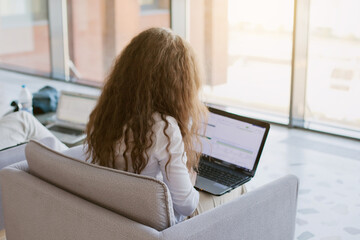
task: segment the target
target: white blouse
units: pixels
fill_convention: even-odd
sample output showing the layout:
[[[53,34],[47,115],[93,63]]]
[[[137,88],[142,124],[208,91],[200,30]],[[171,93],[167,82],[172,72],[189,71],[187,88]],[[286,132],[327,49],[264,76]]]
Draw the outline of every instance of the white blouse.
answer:
[[[171,160],[165,171],[165,166],[169,158],[169,155],[166,149],[168,142],[168,140],[163,131],[166,124],[161,118],[160,114],[156,113],[154,116],[155,123],[153,127],[154,134],[153,137],[153,144],[148,151],[149,160],[147,164],[140,174],[156,178],[164,182],[167,186],[170,192],[172,198],[175,218],[177,223],[184,220],[186,216],[191,215],[198,205],[199,199],[199,194],[192,185],[187,167],[186,166],[187,158],[181,133],[176,120],[172,117],[167,116],[166,119],[169,124],[166,132],[170,139],[169,152],[171,156]],[[125,149],[125,145],[120,143],[119,150],[116,156],[115,167],[116,169],[125,170],[125,161],[122,154]],[[76,148],[79,150],[68,150],[65,154],[79,157],[80,158],[85,158],[84,154],[77,151],[82,151],[82,148]],[[128,172],[133,172],[132,165],[130,161],[128,167]],[[132,159],[129,156],[129,161]]]
[[[149,160],[147,164],[140,174],[156,178],[164,182],[167,186],[170,192],[172,198],[174,211],[177,222],[184,220],[185,217],[191,215],[197,206],[199,199],[199,194],[192,185],[187,167],[186,166],[187,158],[181,133],[177,122],[173,117],[167,116],[166,119],[169,124],[166,132],[170,139],[169,152],[166,149],[168,142],[168,140],[163,131],[166,124],[161,118],[160,113],[156,113],[153,115],[155,122],[153,129],[154,134],[153,139],[153,144],[148,151]],[[125,149],[125,145],[120,143],[119,151],[116,158],[115,167],[122,170],[125,169],[125,161],[122,154]],[[128,163],[128,172],[133,172],[131,162]],[[171,160],[165,171],[165,166],[169,159],[169,153],[171,154]]]

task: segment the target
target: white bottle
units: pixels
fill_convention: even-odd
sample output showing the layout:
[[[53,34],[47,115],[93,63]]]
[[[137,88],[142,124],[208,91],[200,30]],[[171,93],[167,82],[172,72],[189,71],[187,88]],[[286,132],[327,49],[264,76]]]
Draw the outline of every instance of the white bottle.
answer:
[[[27,89],[26,85],[22,85],[22,88],[19,97],[18,101],[19,99],[20,109],[18,110],[23,110],[28,112],[32,114],[33,114],[32,100],[32,96],[31,92]]]

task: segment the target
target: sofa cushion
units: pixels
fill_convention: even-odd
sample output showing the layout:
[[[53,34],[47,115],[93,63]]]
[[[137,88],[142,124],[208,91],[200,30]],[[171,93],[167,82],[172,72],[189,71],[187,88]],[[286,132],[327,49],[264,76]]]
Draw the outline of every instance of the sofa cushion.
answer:
[[[119,214],[135,221],[151,227],[160,231],[176,223],[175,222],[171,197],[167,186],[162,182],[156,179],[149,177],[103,167],[81,161],[67,156],[48,148],[40,143],[35,141],[30,141],[27,145],[25,151],[30,173],[62,189]]]

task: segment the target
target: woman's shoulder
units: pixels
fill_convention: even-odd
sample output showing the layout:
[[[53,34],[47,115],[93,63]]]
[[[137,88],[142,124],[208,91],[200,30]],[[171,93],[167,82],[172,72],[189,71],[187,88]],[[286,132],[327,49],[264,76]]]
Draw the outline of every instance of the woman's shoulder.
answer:
[[[160,114],[156,114],[154,117],[155,123],[153,126],[153,151],[155,158],[159,161],[165,161],[162,163],[167,163],[169,156],[169,152],[174,159],[171,161],[175,162],[177,155],[180,160],[183,160],[184,148],[183,140],[181,132],[176,119],[170,116],[166,116],[162,118]]]
[[[164,132],[164,128],[166,132],[166,133],[169,137],[173,139],[176,138],[182,138],[181,132],[177,122],[176,119],[170,116],[165,116],[164,120],[163,118],[162,118],[160,113],[155,113],[153,117],[155,122],[154,127],[153,125],[153,130],[156,136],[161,138],[165,135]]]
[[[166,121],[161,117],[161,114],[156,112],[153,116],[155,123],[154,125],[159,128],[165,128],[166,124],[168,124],[168,129],[179,129],[179,127],[176,119],[173,117],[166,115],[164,117]]]

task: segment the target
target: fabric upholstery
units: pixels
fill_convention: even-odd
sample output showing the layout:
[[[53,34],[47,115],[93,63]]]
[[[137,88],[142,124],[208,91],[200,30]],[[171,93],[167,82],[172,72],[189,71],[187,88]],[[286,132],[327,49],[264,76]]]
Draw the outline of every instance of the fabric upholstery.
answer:
[[[12,164],[26,160],[25,154],[25,150],[26,142],[13,146],[3,149],[0,150],[0,170]],[[63,149],[61,144],[57,143],[60,142],[56,139],[52,137],[47,137],[42,139],[41,138],[40,142],[49,147],[53,149],[57,149],[59,150]],[[1,190],[0,192],[0,230],[5,228],[4,227],[3,212],[2,205]],[[0,136],[3,137],[5,136]]]
[[[134,207],[133,204],[147,204],[143,200],[143,196],[149,197],[147,189],[153,190],[153,179],[101,168],[71,159],[65,158],[60,154],[51,151],[32,141],[27,150],[27,155],[35,158],[39,157],[33,151],[45,152],[48,164],[35,160],[30,161],[37,172],[49,171],[49,174],[45,174],[48,180],[36,175],[31,174],[26,160],[7,167],[0,171],[0,176],[6,233],[7,240],[62,240],[66,239],[87,240],[156,239],[161,240],[170,239],[189,239],[210,240],[214,239],[245,240],[289,240],[294,239],[294,232],[297,203],[298,179],[293,175],[286,176],[245,194],[235,200],[175,225],[159,230],[146,224],[132,216],[128,216],[130,211],[136,211],[142,208],[150,217],[154,210],[138,206]],[[111,195],[116,193],[120,195],[124,193],[129,194],[130,201],[123,196],[119,198]],[[116,202],[119,206],[109,206],[108,198]],[[136,191],[140,200],[136,200],[130,191]],[[113,182],[109,183],[101,175],[111,178]],[[90,179],[82,175],[84,169],[90,177]],[[141,186],[135,187],[130,182],[134,181]],[[122,187],[121,192],[112,186]],[[151,183],[139,181],[138,177]],[[119,211],[116,207],[123,210],[124,214]],[[96,194],[104,194],[101,198]],[[128,184],[121,185],[121,181]],[[75,186],[68,186],[71,182]],[[76,172],[79,176],[73,176]],[[55,178],[56,184],[52,183]],[[92,188],[95,184],[96,189]]]
[[[157,230],[162,230],[174,224],[175,222],[170,193],[164,183],[153,178],[98,166],[74,159],[54,151],[35,141],[30,141],[27,145],[25,151],[30,173],[58,187],[96,204],[135,221],[151,227]]]
[[[289,175],[248,193],[233,201],[176,225],[163,231],[162,234],[163,239],[175,239],[179,240],[188,239],[206,240],[211,239],[220,239],[235,240],[239,239],[248,240],[289,240],[294,239],[296,210],[298,189],[298,180],[295,176]]]
[[[131,239],[158,239],[159,232],[153,228],[149,227],[108,210],[56,187],[22,170],[27,168],[27,163],[24,161],[4,170],[1,175],[0,180],[6,183],[2,188],[4,199],[4,214],[7,240],[97,240],[101,239],[108,240]]]
[[[25,144],[19,144],[21,145],[11,147],[6,149],[0,150],[0,169],[2,169],[5,167],[17,162],[25,160]],[[0,190],[0,230],[5,228],[4,227],[4,222],[2,204],[2,200],[1,196],[2,194]],[[1,186],[1,181],[0,184]]]

